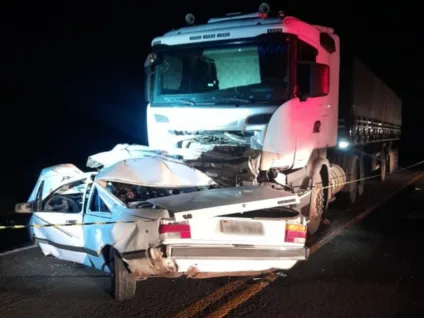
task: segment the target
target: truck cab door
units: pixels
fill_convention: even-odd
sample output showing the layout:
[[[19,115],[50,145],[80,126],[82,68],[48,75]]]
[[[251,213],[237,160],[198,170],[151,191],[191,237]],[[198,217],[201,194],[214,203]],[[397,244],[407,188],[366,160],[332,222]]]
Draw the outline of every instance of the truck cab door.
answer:
[[[84,246],[83,226],[78,225],[72,226],[72,224],[82,223],[83,219],[83,214],[86,204],[87,193],[89,192],[92,181],[90,175],[84,175],[83,177],[73,178],[61,185],[54,191],[42,200],[43,187],[43,183],[38,190],[36,205],[31,220],[31,225],[51,225],[46,227],[33,228],[32,236],[39,245],[45,255],[52,255],[60,259],[88,265],[90,265]]]

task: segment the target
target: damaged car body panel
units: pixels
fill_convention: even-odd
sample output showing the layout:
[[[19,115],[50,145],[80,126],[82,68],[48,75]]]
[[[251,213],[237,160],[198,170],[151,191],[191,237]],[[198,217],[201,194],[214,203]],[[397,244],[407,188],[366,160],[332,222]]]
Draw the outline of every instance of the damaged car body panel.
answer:
[[[31,224],[60,224],[85,223],[81,226],[60,226],[33,228],[33,237],[39,244],[44,254],[94,267],[105,272],[114,272],[110,264],[112,251],[116,251],[135,280],[150,277],[172,277],[185,276],[193,278],[204,278],[229,275],[244,275],[276,269],[290,269],[297,261],[307,259],[307,251],[305,247],[306,221],[298,210],[299,197],[283,189],[265,185],[219,188],[215,181],[204,173],[170,157],[166,152],[149,151],[145,157],[141,147],[137,151],[127,154],[123,160],[116,160],[116,151],[102,153],[101,159],[91,160],[92,164],[102,168],[98,172],[78,173],[73,177],[68,176],[51,191],[44,196],[39,195],[40,189],[35,192]]]
[[[290,269],[298,260],[306,260],[308,252],[300,235],[298,242],[292,241],[285,235],[286,229],[293,225],[299,226],[302,231],[306,230],[303,218],[293,207],[299,203],[299,198],[279,188],[246,186],[246,187],[216,189],[148,200],[148,202],[166,209],[170,215],[170,219],[161,221],[159,229],[161,245],[149,249],[146,254],[148,259],[125,259],[131,268],[136,265],[135,273],[145,272],[138,266],[148,266],[149,270],[157,269],[156,276],[174,277],[183,275],[192,278],[206,278],[230,275],[247,275],[272,269]]]
[[[156,157],[140,158],[136,158],[120,161],[112,165],[105,168],[96,175],[96,180],[102,181],[112,181],[124,183],[128,183],[143,186],[148,186],[160,188],[164,187],[169,188],[173,187],[180,188],[202,186],[216,184],[213,180],[198,170],[191,168],[184,164],[176,161],[169,160],[165,160],[161,157],[157,156]]]
[[[87,167],[92,168],[103,168],[124,160],[128,159],[137,158],[144,158],[160,156],[167,156],[167,152],[163,150],[152,149],[152,148],[146,146],[140,145],[118,144],[112,150],[99,153],[89,156],[87,162]]]
[[[277,107],[262,107],[254,105],[243,107],[200,106],[192,107],[153,107],[148,105],[147,113],[149,146],[164,148],[171,153],[180,154],[187,164],[204,172],[222,186],[230,186],[255,184],[264,161],[263,157],[267,155],[268,148],[264,147],[265,136],[268,128],[268,123]],[[159,120],[163,116],[167,117],[167,121]]]
[[[41,183],[34,188],[35,195],[33,200],[29,201],[32,205],[33,212],[30,221],[29,233],[31,238],[37,241],[45,255],[52,255],[58,258],[87,265],[86,254],[84,248],[84,238],[83,227],[79,226],[66,226],[69,225],[83,222],[87,190],[92,182],[91,177],[92,173],[81,173],[80,175],[60,181],[55,177],[56,182],[54,187],[45,189],[44,184],[44,180],[52,181],[49,178],[45,179],[43,172],[40,176]],[[42,171],[50,175],[50,171],[46,170]],[[46,184],[52,185],[51,181]]]
[[[77,178],[84,173],[73,164],[61,164],[53,166],[49,167],[42,170],[38,179],[28,200],[28,202],[34,201],[41,184],[43,184],[43,190],[42,194],[43,198],[44,198],[60,185],[66,182],[71,178]]]
[[[287,206],[299,204],[298,196],[280,189],[279,190],[263,186],[245,186],[243,187],[215,189],[206,191],[183,194],[176,197],[167,197],[147,200],[152,204],[164,207],[172,214],[176,221],[181,221],[198,217],[204,218],[237,213],[243,213],[256,210],[272,208],[280,206]]]

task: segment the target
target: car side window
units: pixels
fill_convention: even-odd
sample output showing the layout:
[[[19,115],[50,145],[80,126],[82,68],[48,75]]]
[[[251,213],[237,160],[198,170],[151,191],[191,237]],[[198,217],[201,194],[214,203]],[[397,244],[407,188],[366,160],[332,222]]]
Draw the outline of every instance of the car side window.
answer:
[[[37,192],[35,200],[36,204],[34,211],[36,212],[41,211],[42,207],[42,201],[41,201],[44,185],[44,179],[40,184],[40,185]]]
[[[91,197],[91,201],[89,206],[89,210],[92,212],[109,212],[110,214],[110,210],[109,209],[103,200],[99,195],[98,192],[97,187],[94,187],[93,192]]]
[[[56,190],[45,199],[42,202],[41,212],[48,212],[71,213],[77,213],[81,212],[83,208],[83,204],[84,192],[86,188],[86,179],[81,180],[68,184],[64,185]]]

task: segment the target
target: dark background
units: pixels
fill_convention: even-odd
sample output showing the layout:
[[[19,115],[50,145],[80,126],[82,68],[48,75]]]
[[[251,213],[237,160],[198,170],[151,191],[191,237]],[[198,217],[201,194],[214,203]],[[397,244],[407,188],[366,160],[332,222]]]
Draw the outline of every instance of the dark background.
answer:
[[[2,61],[0,79],[2,113],[1,118],[2,140],[1,147],[2,167],[1,171],[0,216],[12,211],[15,203],[26,200],[42,167],[70,161],[84,169],[87,155],[111,149],[117,143],[146,143],[143,61],[149,52],[151,40],[171,29],[184,26],[184,15],[189,12],[195,14],[197,23],[206,22],[207,18],[238,11],[255,12],[261,1],[222,2],[204,1],[144,2],[139,0],[116,2],[87,2],[37,3],[16,2],[1,9],[2,39],[1,49]],[[344,1],[298,1],[268,1],[272,9],[279,10],[309,22],[333,27],[344,42],[352,45],[360,58],[394,89],[404,101],[404,117],[401,157],[403,165],[424,159],[424,151],[421,146],[424,61],[422,11],[416,4],[401,3]]]

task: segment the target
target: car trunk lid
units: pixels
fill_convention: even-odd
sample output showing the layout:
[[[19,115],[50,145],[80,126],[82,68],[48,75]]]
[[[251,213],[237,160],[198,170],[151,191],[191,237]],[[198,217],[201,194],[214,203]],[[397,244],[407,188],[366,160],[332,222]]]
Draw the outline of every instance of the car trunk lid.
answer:
[[[226,188],[206,190],[147,200],[151,204],[156,205],[168,210],[170,214],[176,221],[180,221],[198,218],[207,218],[243,213],[260,210],[264,210],[279,207],[289,207],[300,203],[298,196],[282,189],[277,189],[266,186],[241,186],[243,187]],[[282,212],[287,210],[281,209]]]
[[[159,230],[161,241],[167,245],[213,246],[228,247],[237,247],[241,246],[259,248],[259,247],[274,248],[304,246],[306,238],[306,226],[304,218],[291,207],[299,202],[299,198],[295,195],[286,191],[265,186],[244,186],[244,187],[216,189],[148,200],[152,204],[157,205],[168,210],[172,219],[162,220]]]

